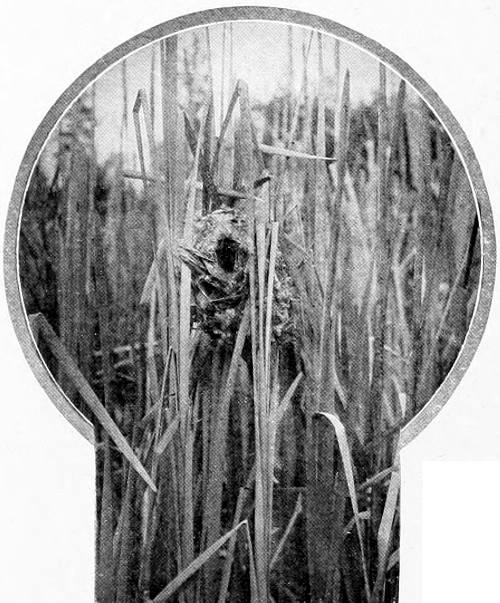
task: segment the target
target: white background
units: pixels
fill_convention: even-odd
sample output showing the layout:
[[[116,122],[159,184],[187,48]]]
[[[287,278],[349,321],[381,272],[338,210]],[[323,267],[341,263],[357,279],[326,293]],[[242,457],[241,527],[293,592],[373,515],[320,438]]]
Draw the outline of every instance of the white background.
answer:
[[[403,482],[402,603],[500,601],[497,570],[500,566],[498,504],[500,497],[500,400],[498,379],[500,351],[500,299],[497,293],[483,341],[468,373],[440,416],[403,453]],[[63,419],[32,376],[15,337],[2,295],[0,302],[0,401],[0,601],[92,603],[93,599],[94,495],[93,450]],[[496,0],[428,1],[302,1],[276,2],[272,5],[308,11],[335,20],[378,41],[409,63],[439,94],[465,130],[481,164],[496,219],[500,224],[500,78],[498,74],[500,13]],[[83,71],[105,53],[140,31],[181,14],[215,6],[206,1],[171,2],[115,0],[79,2],[2,0],[0,12],[0,223],[2,230],[15,175],[31,135],[57,97]]]

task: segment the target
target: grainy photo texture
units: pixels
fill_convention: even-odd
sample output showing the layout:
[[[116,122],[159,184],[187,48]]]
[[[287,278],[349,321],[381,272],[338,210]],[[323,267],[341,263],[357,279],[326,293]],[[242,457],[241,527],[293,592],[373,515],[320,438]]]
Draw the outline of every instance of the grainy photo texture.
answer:
[[[119,60],[81,91],[51,131],[31,172],[20,219],[17,266],[24,307],[42,360],[79,415],[93,425],[96,456],[96,599],[99,603],[282,602],[390,603],[398,601],[399,555],[399,456],[401,431],[427,404],[452,369],[466,337],[478,298],[481,278],[481,223],[474,191],[462,157],[439,116],[412,86],[389,65],[351,42],[315,28],[268,20],[229,20],[188,29],[153,41]]]

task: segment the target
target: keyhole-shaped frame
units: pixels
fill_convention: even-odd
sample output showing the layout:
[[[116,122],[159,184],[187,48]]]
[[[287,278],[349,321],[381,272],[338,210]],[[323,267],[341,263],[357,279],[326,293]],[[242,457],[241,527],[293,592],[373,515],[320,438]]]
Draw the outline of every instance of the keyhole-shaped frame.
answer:
[[[17,177],[8,216],[5,256],[6,281],[9,304],[16,331],[30,365],[52,400],[64,415],[89,442],[97,445],[94,426],[73,404],[49,370],[38,345],[49,347],[51,354],[63,368],[65,391],[78,392],[86,401],[96,420],[105,430],[99,434],[99,444],[110,438],[153,496],[159,486],[147,463],[116,426],[117,418],[111,416],[81,374],[80,369],[68,355],[58,335],[42,316],[27,316],[19,282],[19,232],[25,196],[42,148],[50,134],[75,98],[107,68],[132,52],[161,39],[199,26],[225,22],[263,21],[287,23],[308,28],[353,44],[373,55],[415,89],[432,109],[452,142],[456,159],[464,169],[476,205],[477,221],[471,233],[479,243],[481,266],[475,308],[459,353],[442,382],[429,399],[400,430],[394,461],[397,466],[397,451],[422,431],[445,404],[467,369],[482,336],[492,297],[495,262],[495,240],[491,209],[480,170],[468,140],[457,122],[433,90],[401,59],[372,40],[329,20],[289,10],[252,7],[248,8],[229,8],[206,11],[167,22],[130,40],[107,55],[83,74],[59,99],[39,127],[27,151]],[[273,538],[272,523],[263,521],[256,533],[257,521],[246,523],[235,513],[233,530],[210,535],[204,532],[204,543],[187,544],[178,562],[182,585],[172,585],[176,577],[155,592],[148,591],[155,601],[162,601],[176,587],[190,589],[183,584],[200,569],[190,567],[198,562],[208,576],[214,577],[218,571],[205,553],[213,545],[227,556],[234,554],[235,531],[245,532],[246,546],[254,551],[254,560],[247,563],[255,571],[250,573],[250,590],[255,600],[263,600],[274,587],[269,569],[275,565],[299,516],[304,515],[314,535],[315,542],[308,534],[308,553],[312,599],[339,596],[338,576],[342,575],[345,560],[340,559],[347,549],[337,550],[340,557],[328,550],[328,541],[340,537],[334,528],[340,525],[334,511],[325,512],[325,492],[332,507],[340,500],[350,501],[346,508],[352,525],[344,526],[350,548],[359,540],[357,577],[353,578],[350,587],[359,588],[360,596],[369,601],[381,601],[388,565],[393,562],[390,535],[396,510],[399,485],[397,467],[384,467],[378,476],[370,476],[368,485],[359,483],[351,435],[346,429],[341,410],[344,405],[338,392],[343,390],[337,383],[330,384],[338,375],[330,375],[321,363],[308,371],[317,370],[316,378],[307,384],[317,389],[312,394],[319,400],[307,417],[311,451],[305,454],[305,464],[318,462],[306,481],[304,496],[309,502],[305,510],[300,493],[288,513],[288,523],[283,524],[281,538],[274,546],[267,545]],[[183,251],[181,271],[189,275],[190,285],[182,290],[185,295],[196,280],[200,309],[205,298],[214,299],[214,290],[220,293],[217,303],[222,303],[225,313],[229,304],[224,297],[235,299],[239,303],[243,285],[238,281],[230,286],[221,286],[221,282],[230,273],[247,270],[248,262],[255,262],[254,284],[249,285],[250,296],[253,287],[256,303],[261,282],[265,286],[272,264],[275,271],[279,223],[276,213],[268,223],[259,222],[258,207],[254,217],[255,232],[250,234],[251,243],[233,226],[227,226],[221,217],[221,230],[214,246],[215,257],[220,259],[218,267],[200,275],[206,267],[206,250]],[[213,182],[202,179],[204,201],[212,211],[217,203],[232,210],[241,206],[241,200],[250,199],[255,191],[270,186],[264,169],[255,173],[246,168],[253,161],[261,168],[265,168],[263,155],[282,157],[281,161],[311,161],[316,165],[318,158],[328,164],[332,155],[325,161],[327,141],[314,137],[314,150],[264,145],[252,153],[245,150],[245,141],[255,146],[255,134],[251,127],[249,95],[245,82],[241,81],[235,87],[234,106],[238,107],[240,118],[238,137],[242,164],[233,189],[212,191]],[[385,480],[383,511],[378,529],[378,565],[369,568],[369,555],[362,535],[365,531],[363,509],[372,487],[370,479]],[[274,377],[265,351],[271,355],[271,345],[266,349],[266,326],[264,316],[254,315],[250,307],[242,313],[231,344],[244,353],[246,330],[264,333],[261,348],[253,350],[252,362],[261,360],[267,383]],[[269,508],[261,498],[266,492],[272,501],[273,475],[279,470],[271,465],[271,480],[265,473],[267,458],[275,444],[275,433],[271,430],[255,437],[268,438],[266,452],[260,456],[255,449],[256,463],[253,477],[249,476],[249,482],[255,479],[256,508],[264,517]],[[275,422],[295,394],[303,375],[299,373],[292,381],[282,400],[269,411],[272,395],[262,395],[268,404],[255,419],[261,426]],[[152,129],[147,122],[147,95],[139,92],[134,109],[138,137],[143,136],[141,144],[151,143]],[[186,135],[194,161],[207,160],[202,140],[208,130],[201,134],[203,128],[188,128]],[[150,186],[152,191],[161,188],[159,166],[150,165],[157,174],[147,175],[141,158],[141,178],[145,188]],[[177,425],[184,421],[183,416],[173,417],[156,444],[164,451]],[[328,358],[327,343],[319,333],[318,358]],[[338,89],[338,103],[348,102],[348,83]],[[321,402],[334,389],[339,399],[336,407]],[[332,154],[342,175],[342,145]],[[337,137],[342,139],[343,114],[341,109],[337,115]],[[338,575],[321,570],[323,563],[339,565]],[[179,351],[180,375],[189,361]],[[217,493],[217,486],[209,477],[206,487]],[[390,131],[387,142],[379,138],[379,144],[387,144],[387,151],[390,157]],[[320,121],[322,99],[317,101],[317,121]],[[319,323],[324,327],[332,318],[324,315]],[[154,151],[150,145],[149,151],[150,161],[155,164]],[[228,579],[225,564],[222,568],[223,581]],[[180,389],[185,388],[183,396],[189,397],[186,386],[179,383]],[[321,295],[328,295],[327,279]],[[98,584],[97,588],[105,593],[106,585]],[[206,126],[210,119],[209,112],[203,118]],[[361,442],[369,446],[371,442],[360,437]],[[98,583],[103,571],[101,566],[98,570]],[[452,167],[450,163],[448,179],[452,178]],[[213,327],[213,315],[206,322]],[[104,243],[95,241],[98,250]],[[238,497],[232,502],[244,504]],[[259,265],[259,252],[264,259]],[[193,185],[193,200],[197,193]],[[100,279],[96,269],[96,283]],[[103,360],[102,371],[107,371]],[[145,147],[139,147],[140,155]],[[230,361],[227,370],[232,371]]]

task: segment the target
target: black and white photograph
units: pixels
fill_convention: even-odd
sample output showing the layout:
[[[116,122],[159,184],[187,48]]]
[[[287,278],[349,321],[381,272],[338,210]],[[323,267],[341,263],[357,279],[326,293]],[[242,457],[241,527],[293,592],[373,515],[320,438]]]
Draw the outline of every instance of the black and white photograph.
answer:
[[[4,272],[11,318],[30,367],[74,434],[93,448],[94,601],[100,603],[226,602],[397,603],[400,598],[402,524],[401,503],[401,452],[435,419],[467,372],[487,325],[496,268],[492,204],[475,153],[457,120],[430,85],[390,49],[334,20],[333,10],[320,17],[284,8],[234,7],[184,15],[137,34],[104,56],[63,92],[36,132],[19,170],[6,223]],[[497,503],[484,500],[484,517],[468,518],[486,531]],[[464,547],[464,556],[482,554]],[[5,496],[17,496],[6,483]]]

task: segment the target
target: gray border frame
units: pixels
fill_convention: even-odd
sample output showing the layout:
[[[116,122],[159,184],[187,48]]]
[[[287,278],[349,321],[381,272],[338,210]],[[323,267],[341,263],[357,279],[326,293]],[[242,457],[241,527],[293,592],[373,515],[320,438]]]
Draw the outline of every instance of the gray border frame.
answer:
[[[439,412],[450,397],[468,368],[477,349],[485,328],[493,295],[496,263],[496,244],[492,210],[480,167],[473,150],[462,128],[439,96],[406,62],[377,42],[332,20],[295,10],[257,6],[210,9],[182,16],[160,24],[130,39],[104,55],[74,81],[57,100],[39,125],[28,146],[17,174],[7,215],[4,249],[4,277],[8,306],[15,331],[30,367],[54,404],[65,417],[90,443],[94,444],[94,427],[71,403],[48,370],[37,348],[27,318],[22,299],[18,271],[18,235],[25,194],[32,172],[44,143],[57,122],[69,106],[83,90],[106,69],[126,55],[158,39],[195,27],[219,22],[252,20],[285,22],[316,29],[345,40],[374,55],[407,80],[433,109],[447,130],[462,158],[475,195],[480,227],[482,268],[480,286],[475,310],[467,334],[455,363],[443,382],[423,408],[401,431],[400,447],[404,446],[420,433]]]

